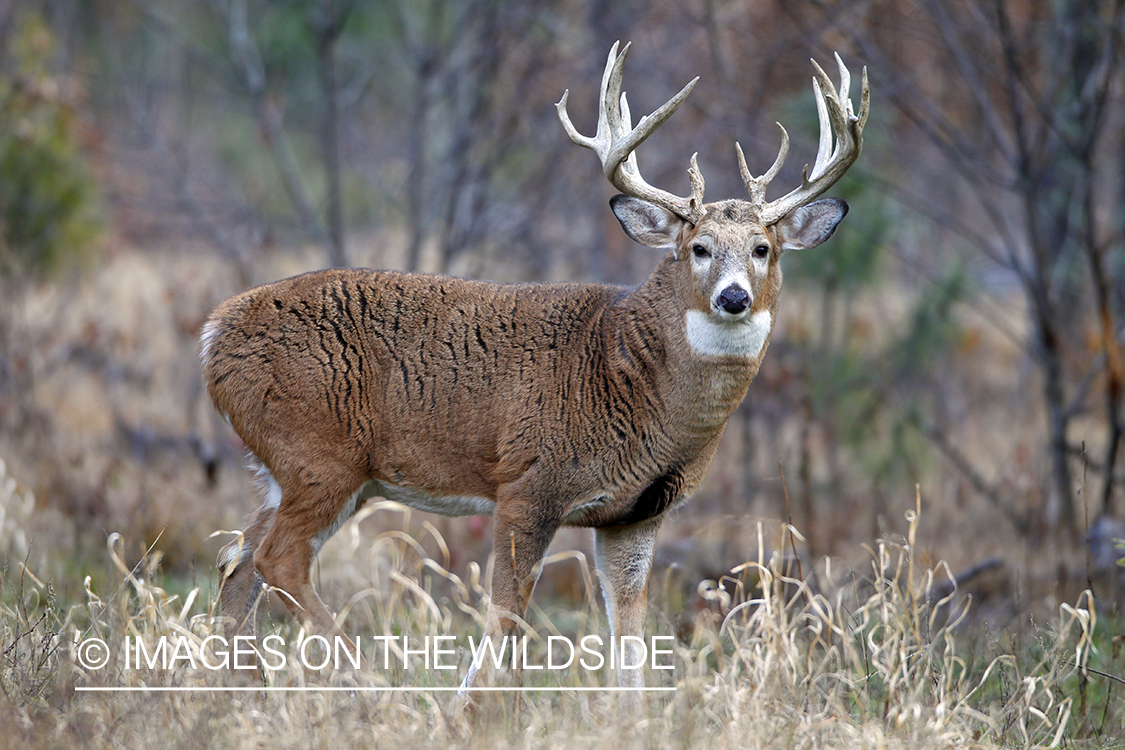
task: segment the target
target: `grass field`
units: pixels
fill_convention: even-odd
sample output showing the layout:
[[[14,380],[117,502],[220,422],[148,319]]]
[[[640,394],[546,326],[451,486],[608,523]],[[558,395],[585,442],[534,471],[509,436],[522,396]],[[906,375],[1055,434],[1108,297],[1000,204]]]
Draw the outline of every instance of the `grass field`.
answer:
[[[792,564],[795,529],[757,525],[758,554],[720,579],[700,582],[691,608],[666,576],[651,581],[648,635],[673,636],[662,643],[671,670],[648,670],[647,685],[670,690],[649,693],[641,716],[621,716],[616,695],[589,689],[615,684],[610,669],[523,670],[498,675],[494,685],[551,689],[480,694],[470,717],[449,719],[446,708],[472,654],[462,645],[481,634],[488,570],[471,564],[464,579],[449,572],[447,549],[436,528],[419,515],[383,502],[363,511],[323,551],[318,573],[326,601],[344,605],[339,617],[352,637],[391,636],[391,643],[421,643],[425,637],[451,636],[455,650],[443,658],[457,669],[426,669],[423,654],[365,650],[369,660],[361,670],[320,666],[316,648],[298,655],[299,634],[290,619],[267,616],[258,636],[274,634],[287,663],[264,653],[269,670],[233,673],[209,668],[223,661],[214,601],[215,584],[163,579],[159,544],[129,560],[134,541],[111,533],[99,575],[86,577],[82,592],[65,601],[53,583],[10,556],[2,580],[2,687],[7,710],[0,712],[0,744],[16,747],[345,747],[349,746],[586,747],[1115,747],[1124,742],[1120,644],[1089,591],[1059,607],[1053,618],[1022,631],[993,632],[975,613],[943,565],[923,570],[913,552],[925,509],[918,502],[895,533],[868,550],[871,564],[863,575],[836,575],[825,561],[810,571]],[[596,598],[592,569],[573,551],[546,561],[545,579],[556,565],[580,565],[586,589],[581,604],[532,608],[530,664],[543,664],[546,639],[608,634]],[[5,544],[19,548],[19,496],[6,482]],[[371,687],[412,687],[412,692],[371,691]]]
[[[617,694],[581,690],[616,684],[609,667],[522,671],[520,684],[552,691],[482,695],[472,723],[450,722],[444,713],[471,657],[468,638],[479,638],[487,599],[489,530],[487,519],[440,519],[376,504],[330,540],[317,559],[317,586],[348,632],[371,649],[377,636],[453,638],[452,670],[426,669],[417,653],[385,670],[304,669],[297,658],[255,680],[191,663],[214,633],[215,554],[229,536],[207,539],[212,530],[237,528],[253,505],[251,482],[239,466],[240,448],[214,417],[199,386],[196,336],[204,314],[240,284],[199,254],[148,255],[124,250],[80,284],[39,287],[11,304],[12,340],[27,356],[18,405],[28,416],[0,436],[0,538],[0,684],[8,710],[0,711],[0,747],[333,747],[357,745],[667,747],[1113,747],[1125,744],[1125,660],[1119,613],[1122,577],[1090,565],[1083,548],[1055,529],[1034,527],[1038,540],[1012,526],[941,461],[903,462],[901,472],[922,483],[921,502],[896,480],[872,498],[859,481],[837,493],[826,470],[832,459],[815,432],[802,433],[799,408],[784,397],[793,348],[814,305],[793,289],[783,332],[749,398],[763,408],[729,432],[702,492],[661,530],[646,635],[672,638],[672,670],[647,670],[648,685],[675,689],[649,693],[642,717],[619,717]],[[950,369],[951,387],[966,403],[963,451],[978,458],[1011,492],[1014,511],[1036,518],[1036,468],[1026,443],[1037,418],[1008,374],[1016,357],[1002,342],[984,338]],[[580,551],[589,540],[568,530],[546,566],[532,602],[531,664],[542,664],[546,640],[608,635],[595,575]],[[273,595],[261,631],[295,648],[301,636]],[[90,692],[79,688],[334,687],[334,691]],[[210,481],[193,451],[193,436],[210,434],[223,466]],[[152,656],[162,639],[183,648],[168,668],[137,666],[137,642]],[[98,670],[83,668],[77,643],[105,642],[111,661]],[[788,517],[788,493],[778,475],[788,474],[802,538],[775,519]],[[293,257],[280,253],[259,280],[295,273]],[[863,475],[872,465],[843,453],[845,475]],[[961,574],[993,561],[993,573],[971,580]],[[804,479],[797,460],[811,451],[811,476]],[[415,692],[371,692],[381,686],[424,688]]]
[[[12,305],[12,342],[27,354],[20,393],[15,430],[0,435],[0,559],[0,684],[7,710],[0,711],[0,747],[298,747],[385,746],[792,747],[1121,746],[1125,741],[1120,576],[1093,569],[1083,549],[1050,528],[1035,540],[1010,525],[938,460],[902,466],[922,484],[921,498],[893,487],[876,499],[854,486],[839,495],[822,476],[831,456],[799,428],[800,410],[782,396],[792,350],[779,345],[750,393],[756,404],[777,404],[778,424],[766,408],[730,432],[700,496],[661,529],[646,636],[671,637],[673,670],[647,670],[647,684],[675,690],[649,693],[642,716],[619,717],[617,694],[581,690],[616,684],[609,667],[522,671],[518,684],[552,691],[482,695],[472,723],[449,722],[446,709],[471,657],[468,638],[479,638],[487,599],[489,532],[487,519],[442,519],[375,504],[330,540],[317,559],[317,587],[348,633],[372,649],[375,636],[452,638],[451,670],[427,669],[417,653],[382,670],[305,669],[296,658],[256,680],[200,666],[207,637],[216,634],[214,554],[230,537],[207,538],[213,529],[235,529],[253,506],[251,482],[238,465],[240,450],[224,427],[210,433],[224,460],[213,482],[193,455],[193,435],[205,435],[214,418],[199,385],[196,336],[202,316],[237,285],[217,264],[190,252],[156,256],[124,251],[81,284],[39,287]],[[1035,464],[1006,459],[1009,448],[1023,446],[1036,418],[1009,377],[1011,351],[988,339],[950,371],[960,397],[985,406],[966,410],[966,450],[1012,488],[1013,502],[1035,508]],[[580,551],[588,541],[568,531],[545,566],[531,609],[531,664],[542,663],[546,640],[608,635],[595,574]],[[274,594],[259,632],[296,648],[301,636]],[[348,690],[145,691],[90,692],[81,688],[228,687],[334,687]],[[789,515],[777,458],[786,457],[798,527],[820,539],[815,544],[775,519]],[[782,342],[798,340],[811,306],[794,292]],[[151,656],[163,640],[180,648],[168,668],[138,664],[137,642]],[[83,668],[79,644],[104,641],[110,661],[98,670]],[[992,561],[994,572],[953,587],[951,577]],[[289,255],[279,255],[261,279],[294,273]],[[813,473],[803,480],[795,456],[812,447]],[[751,435],[764,436],[748,469],[746,446]],[[414,692],[372,692],[379,686],[425,688]],[[807,504],[809,482],[821,489],[816,505]],[[863,461],[847,461],[851,474],[870,470]]]

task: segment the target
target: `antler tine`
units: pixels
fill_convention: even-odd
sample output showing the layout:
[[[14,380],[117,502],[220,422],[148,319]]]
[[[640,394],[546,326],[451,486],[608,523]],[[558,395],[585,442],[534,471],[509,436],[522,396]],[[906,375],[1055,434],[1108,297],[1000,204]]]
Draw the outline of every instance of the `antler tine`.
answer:
[[[611,49],[603,75],[599,103],[599,116],[596,134],[592,137],[581,135],[573,125],[566,110],[568,90],[556,106],[563,128],[573,142],[597,152],[607,179],[621,192],[657,204],[696,224],[706,214],[703,205],[704,182],[694,155],[689,172],[691,191],[688,197],[679,197],[650,185],[641,177],[636,160],[635,150],[682,105],[698,80],[694,78],[672,98],[654,112],[641,118],[636,127],[632,127],[626,96],[620,91],[624,61],[632,44],[626,44],[618,55],[618,42]]]
[[[812,61],[815,73],[813,87],[817,105],[820,133],[817,156],[810,174],[808,166],[804,169],[800,186],[778,200],[768,203],[763,200],[768,176],[775,175],[780,166],[777,162],[761,179],[746,182],[752,202],[761,206],[759,216],[766,225],[776,222],[798,207],[811,201],[830,188],[856,160],[862,148],[862,131],[867,119],[870,98],[866,67],[862,75],[860,113],[856,116],[848,96],[851,80],[849,72],[837,53],[836,58],[840,73],[840,85],[838,90],[816,61]]]
[[[782,142],[777,156],[772,166],[759,178],[754,178],[747,167],[744,154],[739,143],[735,143],[740,173],[750,196],[751,203],[764,205],[766,188],[779,172],[787,157],[789,148],[789,138],[786,130],[780,123],[776,123],[781,131],[782,135]]]
[[[870,95],[866,65],[862,70],[861,101],[858,127],[861,132],[866,123],[869,113]]]
[[[853,114],[851,111],[851,103],[849,98],[850,82],[850,72],[844,64],[838,52],[834,52],[834,57],[837,63],[840,75],[841,83],[838,91],[840,100],[844,102],[847,108],[849,114]]]
[[[624,62],[631,47],[631,42],[626,43],[619,56],[617,52],[619,42],[615,42],[610,51],[603,77],[600,94],[598,137],[605,140],[607,149],[612,146],[612,134],[622,131],[622,113],[618,103],[624,104],[624,96],[621,92]],[[624,119],[628,121],[628,114],[626,110]],[[626,121],[624,128],[630,127]]]
[[[821,134],[817,157],[812,174],[812,179],[819,177],[831,161],[836,158],[841,145],[842,135],[837,135],[836,150],[831,150],[832,136],[833,132],[840,134],[844,133],[850,120],[855,119],[850,102],[837,93],[827,75],[820,66],[813,61],[817,78],[814,78],[814,88],[817,100]],[[841,77],[841,90],[845,90],[850,82],[850,75],[843,73]]]
[[[814,77],[813,86],[818,116],[819,128],[819,139],[817,153],[811,173],[814,179],[821,173],[829,162],[833,144],[833,127],[835,123],[835,117],[830,117],[826,100],[821,85],[818,80]]]
[[[577,144],[595,151],[603,161],[608,154],[611,147],[611,133],[616,125],[620,125],[620,115],[612,105],[620,89],[621,69],[631,43],[627,43],[622,53],[618,55],[619,42],[615,42],[611,48],[601,82],[599,98],[599,112],[597,128],[594,137],[584,136],[578,132],[570,119],[566,108],[570,89],[566,89],[556,108],[561,122],[569,138]],[[616,89],[610,97],[611,89]],[[616,70],[616,86],[614,82]]]

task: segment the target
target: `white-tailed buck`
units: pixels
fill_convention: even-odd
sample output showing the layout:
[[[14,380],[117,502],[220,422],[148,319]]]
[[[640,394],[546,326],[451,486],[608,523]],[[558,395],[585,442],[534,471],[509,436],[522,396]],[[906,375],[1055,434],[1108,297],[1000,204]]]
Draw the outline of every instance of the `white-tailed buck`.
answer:
[[[840,60],[839,91],[814,61],[821,134],[816,161],[795,190],[769,203],[764,194],[788,154],[786,131],[776,161],[762,177],[752,177],[739,147],[736,158],[750,199],[703,203],[704,181],[692,156],[689,197],[678,197],[649,185],[639,174],[634,150],[687,98],[695,80],[633,129],[620,81],[626,53],[613,45],[602,81],[597,133],[580,136],[566,113],[566,93],[556,107],[569,138],[598,153],[607,179],[622,193],[609,201],[626,234],[643,245],[668,251],[645,282],[636,288],[581,283],[501,284],[438,276],[354,269],[317,271],[252,289],[221,303],[203,327],[201,359],[210,397],[249,449],[264,483],[265,499],[239,541],[221,550],[221,611],[249,630],[262,580],[283,591],[292,614],[326,637],[344,635],[310,583],[310,565],[321,546],[368,498],[379,496],[443,515],[491,515],[494,519],[494,565],[487,629],[492,636],[512,633],[525,611],[546,549],[560,526],[591,527],[612,636],[642,635],[648,578],[656,533],[663,517],[693,493],[706,473],[726,424],[758,371],[776,320],[783,251],[814,247],[829,238],[848,209],[842,199],[815,200],[842,176],[859,155],[869,99],[865,70],[858,115],[848,97],[850,75]],[[620,684],[640,687],[644,678],[640,670],[620,672]],[[476,673],[471,669],[462,686],[471,687]]]

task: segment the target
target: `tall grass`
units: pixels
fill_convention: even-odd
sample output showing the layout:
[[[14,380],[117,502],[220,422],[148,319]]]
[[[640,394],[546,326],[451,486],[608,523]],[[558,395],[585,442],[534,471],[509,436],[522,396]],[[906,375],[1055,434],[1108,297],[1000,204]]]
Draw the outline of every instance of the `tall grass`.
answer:
[[[1089,723],[1080,719],[1090,682],[1103,680],[1105,656],[1094,648],[1099,622],[1093,596],[1086,591],[1075,604],[1061,604],[1053,623],[1012,641],[1023,646],[981,656],[973,646],[975,623],[947,568],[920,570],[914,554],[919,512],[910,510],[903,538],[880,540],[871,550],[871,570],[840,583],[826,562],[804,576],[785,551],[800,536],[789,526],[772,535],[758,525],[758,555],[722,579],[699,584],[701,605],[685,628],[672,624],[684,614],[668,611],[666,587],[654,585],[650,633],[676,635],[672,671],[649,672],[648,682],[676,690],[649,694],[642,715],[621,720],[616,695],[567,690],[614,683],[610,670],[529,671],[497,678],[500,684],[561,688],[550,692],[483,694],[468,722],[449,721],[444,710],[452,694],[437,689],[457,685],[471,655],[461,650],[454,671],[424,670],[419,656],[391,655],[392,670],[383,670],[378,651],[364,669],[310,670],[291,660],[281,669],[235,674],[191,666],[185,656],[166,668],[141,663],[121,644],[141,642],[151,654],[162,636],[183,644],[196,660],[214,654],[205,639],[221,632],[211,586],[171,594],[162,584],[156,548],[127,562],[121,535],[109,536],[106,555],[118,582],[110,591],[95,591],[87,577],[82,602],[59,602],[51,585],[17,562],[4,568],[0,604],[0,682],[8,709],[0,712],[0,736],[22,747],[343,747],[347,746],[600,747],[1055,747],[1090,738]],[[344,607],[345,629],[354,636],[453,636],[458,644],[481,635],[489,571],[472,566],[464,579],[424,551],[445,544],[436,528],[404,512],[399,526],[365,540],[353,520],[336,560],[330,553],[320,572],[323,586],[336,577],[367,584]],[[542,642],[551,634],[577,637],[608,631],[596,606],[593,577],[580,554],[567,552],[547,565],[580,563],[588,593],[584,607],[533,611],[534,654],[542,661]],[[1106,690],[1099,745],[1109,745],[1122,708]],[[82,651],[95,637],[107,645],[109,662],[96,670],[83,665],[99,654]],[[288,619],[264,629],[294,644],[301,635]],[[365,688],[392,685],[419,687],[418,693],[371,692]],[[152,692],[157,687],[198,688],[198,692]],[[207,691],[223,685],[251,688],[241,692]],[[90,692],[91,688],[135,688],[132,692]],[[344,688],[283,692],[276,688]]]

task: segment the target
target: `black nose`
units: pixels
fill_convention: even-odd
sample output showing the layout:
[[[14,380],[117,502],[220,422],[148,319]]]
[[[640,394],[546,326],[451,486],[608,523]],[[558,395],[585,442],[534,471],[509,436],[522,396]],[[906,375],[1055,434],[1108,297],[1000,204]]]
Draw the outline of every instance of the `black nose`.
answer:
[[[731,314],[737,314],[746,310],[750,303],[750,298],[748,293],[738,285],[731,285],[721,292],[718,299],[718,304],[727,312]]]

